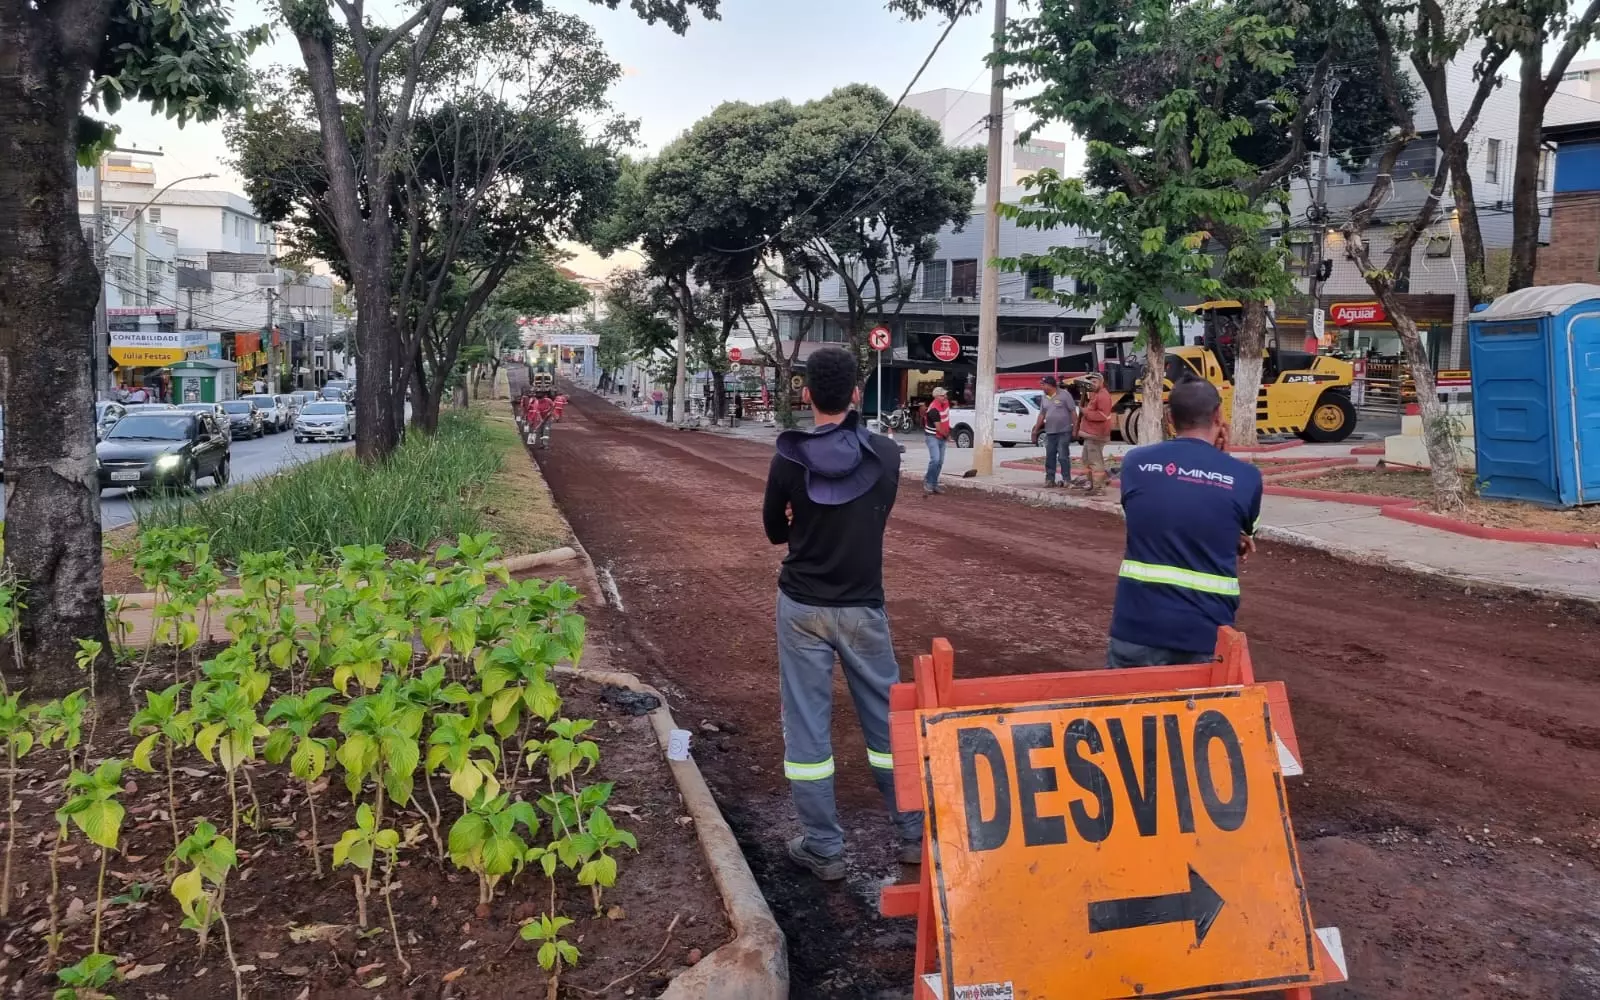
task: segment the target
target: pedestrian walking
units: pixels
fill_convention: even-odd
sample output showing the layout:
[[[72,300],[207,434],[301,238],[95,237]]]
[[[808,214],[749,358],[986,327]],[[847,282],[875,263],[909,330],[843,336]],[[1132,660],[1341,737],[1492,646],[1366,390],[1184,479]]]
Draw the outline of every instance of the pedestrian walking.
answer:
[[[820,348],[808,358],[803,393],[814,412],[815,430],[787,430],[779,436],[765,491],[762,522],[770,542],[789,546],[778,578],[777,633],[785,772],[803,833],[788,843],[790,859],[825,881],[845,878],[843,832],[835,804],[831,720],[835,660],[842,667],[866,742],[868,762],[897,835],[897,858],[908,865],[921,861],[922,815],[897,809],[888,726],[889,689],[900,677],[884,606],[882,537],[898,491],[900,450],[889,438],[869,432],[852,406],[860,401],[855,358],[842,348]]]
[[[950,433],[948,392],[944,387],[938,387],[933,390],[933,399],[924,413],[924,437],[929,453],[929,462],[924,478],[924,495],[941,494],[945,492],[939,481],[945,456],[947,441]]]
[[[744,399],[742,394],[736,393],[734,396],[733,407],[732,426],[737,427],[744,417]]]
[[[1059,459],[1060,471],[1059,485],[1065,486],[1071,481],[1071,442],[1077,419],[1077,407],[1071,396],[1061,391],[1055,376],[1045,376],[1040,380],[1044,393],[1039,402],[1040,409],[1031,435],[1037,443],[1042,433],[1045,446],[1045,484],[1047,488],[1057,487],[1057,464]]]
[[[1084,393],[1086,398],[1080,410],[1079,431],[1083,441],[1083,454],[1088,484],[1087,491],[1090,496],[1100,496],[1109,478],[1105,464],[1104,449],[1110,440],[1113,420],[1111,396],[1104,386],[1104,377],[1098,372],[1091,372],[1084,380]]]
[[[1255,551],[1254,534],[1261,511],[1263,482],[1259,469],[1226,455],[1229,431],[1218,390],[1199,379],[1177,383],[1169,394],[1168,409],[1176,438],[1132,449],[1124,458],[1121,474],[1121,500],[1126,512],[1126,548],[1118,579],[1107,657],[1108,668],[1199,663],[1213,660],[1218,627],[1234,623],[1240,597],[1238,563]]]
[[[650,393],[655,415],[662,415],[663,409],[665,398],[664,392],[661,389],[657,388]]]

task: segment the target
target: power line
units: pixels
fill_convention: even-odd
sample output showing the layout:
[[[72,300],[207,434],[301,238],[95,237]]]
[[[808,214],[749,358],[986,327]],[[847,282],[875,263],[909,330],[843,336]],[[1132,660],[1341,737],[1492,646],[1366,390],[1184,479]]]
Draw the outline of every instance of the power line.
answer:
[[[950,20],[915,74],[893,106],[881,120],[871,135],[845,166],[806,209],[781,227],[778,235],[812,212],[843,179],[884,131],[895,114],[900,108],[958,22],[961,16],[959,10]],[[711,248],[717,252],[733,255],[759,250],[771,244],[777,236],[770,236],[753,245],[738,249]]]

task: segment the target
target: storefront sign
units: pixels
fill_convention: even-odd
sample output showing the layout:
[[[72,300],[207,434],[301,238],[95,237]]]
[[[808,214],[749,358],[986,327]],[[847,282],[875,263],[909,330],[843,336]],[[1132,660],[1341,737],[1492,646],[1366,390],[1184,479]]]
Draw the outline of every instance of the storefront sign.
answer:
[[[977,364],[977,334],[955,334],[908,331],[906,355],[910,362]]]
[[[1281,771],[1263,686],[1246,686],[1124,697],[919,711],[916,720],[935,866],[935,908],[947,996],[1114,998],[1235,995],[1323,982],[1319,955],[1283,792]]]
[[[591,334],[571,334],[539,333],[536,339],[536,343],[551,347],[597,347],[599,343],[599,336]]]
[[[183,361],[188,354],[182,347],[129,347],[111,346],[109,353],[119,366],[128,367],[160,367]]]
[[[1333,305],[1331,311],[1336,326],[1347,326],[1359,324],[1387,323],[1386,313],[1380,302],[1372,301],[1371,302],[1341,303]]]

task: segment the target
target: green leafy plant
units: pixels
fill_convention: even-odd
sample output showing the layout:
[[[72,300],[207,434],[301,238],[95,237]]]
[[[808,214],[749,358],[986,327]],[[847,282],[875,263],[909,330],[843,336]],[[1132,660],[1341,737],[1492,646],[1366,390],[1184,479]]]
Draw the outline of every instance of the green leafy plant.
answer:
[[[200,726],[195,737],[195,745],[208,762],[220,763],[226,775],[231,811],[229,840],[237,844],[239,810],[235,774],[242,766],[255,758],[257,740],[269,735],[268,728],[257,721],[255,701],[237,680],[228,679],[206,682],[196,687],[197,699],[192,709]],[[253,815],[258,821],[260,814],[259,802],[254,802]]]
[[[452,825],[448,839],[448,848],[452,860],[457,866],[475,872],[479,878],[479,905],[484,906],[491,904],[495,887],[503,877],[516,871],[528,860],[530,846],[516,828],[522,827],[531,838],[539,830],[539,820],[531,804],[525,801],[512,801],[508,793],[489,798],[483,789],[467,806],[467,811]]]
[[[375,786],[375,817],[382,822],[386,797],[402,808],[410,802],[414,784],[414,774],[420,763],[421,751],[418,744],[425,711],[403,698],[397,679],[392,679],[382,690],[352,700],[341,716],[339,727],[345,738],[335,754],[345,771],[346,785],[353,797],[359,796],[366,780],[371,777]]]
[[[148,690],[144,692],[146,705],[132,717],[129,728],[131,735],[141,737],[131,756],[131,763],[137,768],[148,773],[154,772],[151,756],[158,743],[163,751],[169,819],[174,850],[181,840],[175,782],[174,750],[192,745],[195,738],[192,714],[180,707],[185,684],[179,682],[159,692]]]
[[[265,720],[268,725],[281,721],[281,727],[272,732],[263,748],[263,754],[272,764],[281,764],[285,758],[289,759],[291,773],[305,784],[311,826],[309,846],[318,878],[322,873],[314,784],[326,770],[328,757],[335,747],[334,739],[314,736],[313,731],[323,718],[341,710],[330,702],[338,693],[332,688],[320,687],[309,690],[303,695],[285,695],[276,700],[266,713]]]
[[[89,723],[89,732],[84,751],[86,757],[91,753],[99,714],[96,698],[96,688],[97,666],[103,652],[103,646],[99,641],[90,639],[78,639],[75,660],[78,669],[87,673],[89,681],[89,697],[85,707]]]
[[[116,956],[93,952],[71,966],[58,970],[57,978],[64,985],[53,992],[53,1000],[113,1000],[103,989],[113,981],[121,978],[116,965]]]
[[[7,759],[7,834],[3,878],[0,882],[0,918],[9,916],[12,894],[11,887],[16,828],[16,816],[18,801],[14,792],[18,762],[29,753],[35,742],[33,730],[34,712],[20,703],[21,692],[0,696],[0,739],[5,740]]]
[[[69,776],[66,783],[67,798],[56,817],[63,825],[69,820],[93,843],[101,849],[96,895],[92,951],[99,952],[102,926],[105,875],[109,854],[118,847],[125,810],[117,797],[122,791],[123,760],[113,758],[103,762],[91,773],[75,770]]]
[[[363,802],[357,808],[355,828],[344,831],[333,850],[333,863],[336,868],[347,864],[357,869],[353,879],[358,911],[358,922],[362,928],[368,927],[367,902],[371,892],[372,868],[377,852],[392,852],[398,849],[399,833],[393,829],[380,829],[373,807]]]
[[[574,922],[569,918],[557,915],[542,914],[521,926],[518,933],[523,941],[540,941],[537,956],[540,966],[551,974],[548,995],[553,999],[559,991],[559,980],[562,967],[575,967],[581,955],[575,946],[561,937],[561,932]]]
[[[201,819],[196,824],[194,832],[181,842],[174,854],[180,866],[186,864],[190,867],[175,878],[170,891],[186,915],[181,927],[196,931],[200,953],[204,954],[210,927],[217,922],[221,923],[230,964],[235,978],[236,1000],[244,1000],[242,976],[235,955],[225,909],[225,899],[228,874],[237,864],[236,848],[232,840],[219,834],[213,824]]]

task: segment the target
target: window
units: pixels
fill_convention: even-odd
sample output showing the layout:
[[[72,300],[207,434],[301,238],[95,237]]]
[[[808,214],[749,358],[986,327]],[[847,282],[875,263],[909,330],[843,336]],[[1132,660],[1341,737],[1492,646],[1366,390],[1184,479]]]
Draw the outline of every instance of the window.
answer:
[[[1077,294],[1085,296],[1091,296],[1097,293],[1097,286],[1091,281],[1080,277],[1074,278]]]
[[[953,261],[952,277],[950,291],[950,297],[967,298],[977,298],[978,292],[978,271],[976,259]]]
[[[999,412],[1009,414],[1025,415],[1029,412],[1027,408],[1020,400],[1010,397],[1001,396],[999,400]]]
[[[1428,238],[1425,251],[1425,256],[1431,258],[1447,258],[1451,256],[1453,239],[1452,235],[1436,235]]]
[[[152,224],[159,224],[162,220],[162,210],[158,207],[152,207],[147,209],[146,216],[148,221]]]
[[[1588,80],[1590,73],[1586,70],[1569,71],[1563,74],[1563,81],[1584,80]]]
[[[124,218],[124,208],[121,206],[108,206],[104,208],[104,213],[107,218],[119,219]]]
[[[1035,266],[1025,271],[1025,293],[1030,299],[1039,297],[1037,289],[1049,294],[1054,291],[1054,274],[1049,268],[1042,266]]]
[[[922,298],[937,300],[943,298],[949,277],[949,262],[941,260],[926,263],[923,278]]]
[[[1501,144],[1500,139],[1491,138],[1487,139],[1486,155],[1486,166],[1485,179],[1487,183],[1494,184],[1499,183],[1499,164]]]
[[[1551,152],[1547,149],[1540,149],[1537,176],[1537,188],[1541,191],[1549,191],[1550,184]]]

